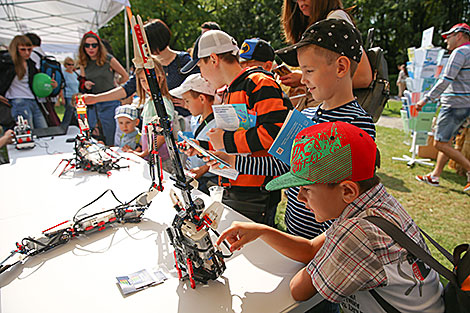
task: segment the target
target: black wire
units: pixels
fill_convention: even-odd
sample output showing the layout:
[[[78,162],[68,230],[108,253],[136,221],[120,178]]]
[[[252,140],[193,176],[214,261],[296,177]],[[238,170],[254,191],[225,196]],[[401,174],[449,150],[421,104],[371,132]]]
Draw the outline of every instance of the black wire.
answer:
[[[233,256],[233,251],[232,253],[231,251],[229,255],[224,255],[222,252],[221,255],[223,258],[228,258],[232,256]],[[220,235],[215,229],[211,228],[210,228],[216,235],[216,236],[220,237]],[[230,248],[227,243],[225,239],[223,242],[223,243],[230,252]]]
[[[112,192],[111,193],[116,200],[120,203],[123,204],[122,201],[119,200],[111,189],[108,189],[104,192],[98,197],[89,203],[78,210],[75,214],[73,218],[74,223],[76,221],[76,217],[79,212],[83,209],[94,203],[100,199],[102,197],[108,192]]]

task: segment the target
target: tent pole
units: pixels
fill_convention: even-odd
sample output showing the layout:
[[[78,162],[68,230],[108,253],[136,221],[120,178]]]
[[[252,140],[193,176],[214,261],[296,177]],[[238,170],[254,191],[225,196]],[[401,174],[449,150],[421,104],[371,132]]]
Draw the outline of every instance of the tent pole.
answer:
[[[129,56],[129,50],[128,31],[128,23],[127,19],[128,19],[126,12],[124,12],[124,21],[125,39],[125,45],[126,63],[126,69],[129,74],[130,67]]]

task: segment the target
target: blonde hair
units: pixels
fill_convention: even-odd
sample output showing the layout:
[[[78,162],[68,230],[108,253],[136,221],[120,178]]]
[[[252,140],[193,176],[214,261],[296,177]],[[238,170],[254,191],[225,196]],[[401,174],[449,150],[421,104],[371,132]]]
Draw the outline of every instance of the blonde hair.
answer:
[[[81,66],[86,67],[90,58],[86,52],[84,47],[86,39],[89,38],[93,38],[97,40],[98,45],[98,49],[96,63],[98,66],[102,66],[106,63],[108,52],[106,48],[102,42],[100,38],[95,35],[90,33],[86,33],[82,38],[79,48],[79,60],[78,62]]]
[[[311,25],[321,20],[326,19],[328,15],[331,11],[340,9],[345,11],[350,17],[353,20],[350,12],[355,8],[353,7],[343,9],[343,5],[342,0],[312,0],[310,16],[305,16],[301,11],[297,3],[290,0],[284,0],[281,16],[281,23],[283,28],[285,40],[291,44],[297,43],[300,39],[304,31]]]
[[[151,57],[154,63],[154,67],[157,79],[161,93],[163,97],[171,98],[171,96],[168,89],[166,77],[166,73],[164,71],[163,67],[160,62],[156,58],[153,54]],[[146,97],[146,93],[141,83],[139,78],[138,80],[138,75],[144,72],[144,68],[137,68],[135,72],[136,78],[136,92],[139,97],[139,105],[145,103]]]
[[[68,63],[72,63],[74,64],[74,68],[76,63],[75,60],[70,57],[66,57],[64,60],[63,64],[66,65]]]
[[[26,69],[24,65],[24,63],[25,59],[22,58],[19,53],[18,48],[20,45],[29,47],[33,47],[31,41],[27,36],[23,35],[16,35],[10,43],[8,49],[15,67],[15,72],[18,77],[19,80],[23,79],[23,78],[26,73]]]

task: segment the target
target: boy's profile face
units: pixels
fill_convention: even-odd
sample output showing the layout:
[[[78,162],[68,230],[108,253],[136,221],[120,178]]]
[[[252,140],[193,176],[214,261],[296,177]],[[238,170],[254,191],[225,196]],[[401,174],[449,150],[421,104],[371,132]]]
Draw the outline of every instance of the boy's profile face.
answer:
[[[182,94],[182,98],[184,102],[185,107],[189,110],[192,116],[197,116],[203,113],[203,104],[200,99],[199,97],[194,98],[191,93],[192,92],[188,91]]]
[[[343,194],[341,185],[338,185],[331,187],[326,184],[313,184],[311,185],[301,186],[297,199],[305,204],[306,208],[313,212],[315,215],[315,219],[319,222],[323,222],[328,220],[335,219],[339,216],[347,205],[343,200]]]
[[[123,116],[117,118],[118,125],[120,129],[123,133],[128,134],[134,132],[139,121],[138,119],[132,120],[130,118]]]
[[[208,58],[204,60],[200,60],[197,65],[199,66],[201,75],[204,79],[210,83],[210,85],[216,89],[220,88],[225,85],[224,84],[220,79],[220,69],[216,67],[216,66],[211,59],[211,57]],[[219,57],[215,56],[213,57],[217,58]]]
[[[302,77],[301,82],[307,86],[315,101],[323,101],[332,98],[337,91],[335,87],[338,78],[336,74],[337,70],[336,62],[332,61],[330,65],[327,58],[321,51],[319,54],[318,48],[310,45],[298,49],[297,56],[302,73]]]

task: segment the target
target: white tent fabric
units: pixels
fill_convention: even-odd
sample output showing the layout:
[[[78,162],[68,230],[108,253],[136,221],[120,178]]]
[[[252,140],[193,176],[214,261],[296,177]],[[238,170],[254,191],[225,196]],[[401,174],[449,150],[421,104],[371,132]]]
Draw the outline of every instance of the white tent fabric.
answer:
[[[43,43],[47,44],[62,45],[64,48],[69,45],[76,46],[84,33],[90,30],[96,31],[121,11],[125,6],[129,4],[128,0],[13,0],[0,0],[0,39],[2,39],[2,43],[6,44],[16,35],[31,32],[35,33],[41,37]]]

